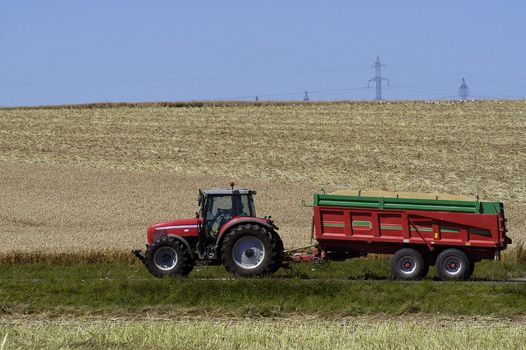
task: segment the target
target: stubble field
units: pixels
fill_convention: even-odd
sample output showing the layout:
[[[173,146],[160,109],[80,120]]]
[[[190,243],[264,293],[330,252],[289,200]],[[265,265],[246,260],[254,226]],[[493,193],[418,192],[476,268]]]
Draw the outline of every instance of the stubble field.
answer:
[[[80,252],[107,249],[126,250],[143,245],[146,225],[160,220],[192,216],[196,210],[197,188],[227,186],[229,181],[258,190],[256,198],[259,215],[272,215],[280,226],[287,248],[309,243],[310,210],[301,206],[301,201],[310,202],[315,191],[345,188],[402,191],[444,192],[501,201],[506,205],[511,237],[517,242],[526,240],[526,137],[526,101],[501,102],[442,102],[356,103],[231,105],[169,108],[158,106],[102,108],[14,109],[0,111],[0,185],[3,191],[0,206],[0,226],[3,238],[0,252]]]
[[[0,346],[47,348],[261,348],[482,348],[519,348],[525,343],[526,283],[498,283],[492,281],[524,276],[524,264],[512,264],[521,259],[516,248],[504,263],[484,262],[475,272],[475,281],[460,284],[433,282],[433,272],[425,281],[412,284],[390,281],[387,261],[361,259],[332,265],[328,270],[316,271],[305,265],[279,272],[275,278],[233,280],[219,267],[200,267],[186,280],[154,280],[139,264],[131,264],[130,249],[144,247],[146,225],[163,220],[194,216],[198,188],[227,186],[230,181],[257,190],[256,203],[259,216],[272,215],[288,248],[309,244],[311,209],[301,206],[301,201],[310,202],[315,191],[348,188],[452,193],[504,202],[514,248],[526,240],[526,101],[473,102],[321,103],[277,103],[163,104],[42,108],[0,109]]]
[[[105,320],[75,319],[65,319],[47,321],[13,320],[6,327],[14,339],[10,344],[19,348],[37,347],[41,349],[80,348],[187,349],[321,349],[457,349],[470,347],[477,349],[514,349],[521,348],[526,337],[526,329],[519,323],[506,321],[497,323],[491,319],[476,320],[470,319],[447,319],[437,320],[417,318],[405,318],[403,323],[396,320],[367,318],[359,319],[344,319],[335,321],[300,318],[268,320],[210,319],[192,319],[175,321],[163,319],[137,320],[116,319],[110,322]]]

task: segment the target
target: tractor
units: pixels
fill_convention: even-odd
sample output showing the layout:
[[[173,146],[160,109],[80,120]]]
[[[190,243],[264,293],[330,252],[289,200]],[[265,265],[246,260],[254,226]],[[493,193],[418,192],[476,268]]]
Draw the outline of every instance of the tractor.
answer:
[[[284,258],[283,243],[278,233],[278,228],[270,217],[257,218],[253,198],[257,191],[244,188],[235,188],[232,182],[230,188],[199,190],[198,202],[199,210],[194,218],[163,222],[149,226],[147,230],[147,243],[145,252],[133,249],[133,254],[142,261],[152,275],[159,278],[184,276],[189,274],[197,263],[212,265],[223,264],[227,271],[239,276],[258,276],[273,273],[281,267]]]

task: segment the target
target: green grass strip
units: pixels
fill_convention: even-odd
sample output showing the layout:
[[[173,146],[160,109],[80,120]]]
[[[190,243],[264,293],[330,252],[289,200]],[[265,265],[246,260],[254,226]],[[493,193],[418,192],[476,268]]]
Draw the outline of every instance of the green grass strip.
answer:
[[[201,268],[191,278],[161,280],[153,278],[140,265],[108,264],[61,266],[38,264],[0,266],[0,313],[30,313],[34,312],[57,313],[112,313],[117,311],[136,312],[152,309],[162,312],[173,312],[201,314],[213,314],[275,316],[301,313],[325,316],[340,316],[384,314],[393,315],[417,313],[429,314],[515,316],[526,315],[526,284],[490,284],[481,282],[448,283],[429,280],[405,283],[390,280],[386,261],[368,262],[361,260],[361,269],[353,271],[344,271],[351,263],[342,264],[310,274],[311,265],[305,264],[298,270],[290,271],[284,270],[274,278],[236,279],[221,279],[213,276],[226,276],[221,268]],[[213,279],[197,279],[207,275]],[[315,277],[326,273],[325,279]]]

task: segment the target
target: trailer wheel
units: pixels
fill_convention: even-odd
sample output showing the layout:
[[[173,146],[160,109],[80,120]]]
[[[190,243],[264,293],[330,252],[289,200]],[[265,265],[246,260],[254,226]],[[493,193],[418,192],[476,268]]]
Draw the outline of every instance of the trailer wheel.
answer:
[[[403,280],[420,280],[424,277],[428,270],[428,268],[426,268],[426,264],[421,254],[417,250],[409,248],[404,248],[397,251],[393,256],[391,260],[391,268],[392,272],[396,279]]]
[[[161,237],[161,238],[153,242],[148,248],[145,254],[145,264],[150,273],[154,276],[159,278],[168,277],[179,277],[188,275],[193,269],[195,263],[186,247],[181,242],[176,239],[168,237]]]
[[[446,281],[455,281],[453,280],[461,281],[469,278],[470,272],[472,273],[471,263],[465,253],[457,249],[447,249],[439,254],[437,258],[436,265],[437,274],[440,279]]]
[[[282,252],[278,252],[277,245],[279,245],[268,230],[262,226],[251,224],[247,224],[238,226],[231,230],[224,239],[221,250],[221,256],[226,270],[237,275],[247,277],[254,276],[258,276],[274,272],[277,268],[276,266],[281,257]]]

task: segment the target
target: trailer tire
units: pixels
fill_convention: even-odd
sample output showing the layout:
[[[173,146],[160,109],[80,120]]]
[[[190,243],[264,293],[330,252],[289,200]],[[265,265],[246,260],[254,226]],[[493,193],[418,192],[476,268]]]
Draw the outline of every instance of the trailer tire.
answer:
[[[428,266],[426,269],[426,264],[421,254],[417,250],[410,248],[404,248],[397,251],[393,256],[391,260],[391,270],[395,278],[399,280],[420,280],[424,277],[428,270]]]
[[[275,272],[278,262],[281,263],[281,256],[282,252],[278,252],[278,248],[279,244],[273,236],[265,227],[254,224],[245,224],[233,228],[224,238],[221,249],[221,255],[224,266],[226,270],[239,276],[250,277],[263,275]]]
[[[446,281],[461,281],[469,278],[470,270],[472,274],[471,265],[472,265],[469,259],[465,253],[457,249],[447,249],[439,254],[437,258],[436,265],[437,275],[441,280]]]
[[[145,264],[150,273],[157,278],[172,277],[180,277],[188,275],[193,269],[195,262],[187,248],[179,240],[165,236],[158,239],[148,246],[145,255]]]

